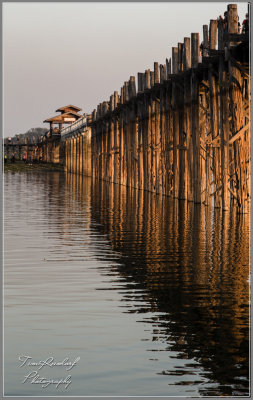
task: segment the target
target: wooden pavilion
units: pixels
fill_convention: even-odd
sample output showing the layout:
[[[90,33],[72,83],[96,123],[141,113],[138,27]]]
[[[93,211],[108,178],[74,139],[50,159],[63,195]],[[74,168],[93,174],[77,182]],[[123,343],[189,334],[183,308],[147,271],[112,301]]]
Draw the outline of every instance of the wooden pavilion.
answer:
[[[51,124],[50,125],[50,134],[59,134],[63,126],[63,124],[71,124],[82,117],[83,116],[77,112],[82,110],[80,108],[72,105],[68,105],[60,108],[56,110],[56,112],[60,112],[61,114],[47,119],[42,122]],[[54,124],[58,124],[58,128],[54,128]]]

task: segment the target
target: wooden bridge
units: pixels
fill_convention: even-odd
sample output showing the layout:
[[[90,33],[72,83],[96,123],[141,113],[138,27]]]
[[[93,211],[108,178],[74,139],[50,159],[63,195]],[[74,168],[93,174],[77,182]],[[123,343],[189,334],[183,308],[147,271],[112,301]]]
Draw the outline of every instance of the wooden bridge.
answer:
[[[250,98],[249,67],[249,34],[238,34],[237,4],[230,4],[228,8],[227,30],[222,20],[211,20],[209,25],[203,25],[203,42],[200,46],[198,33],[193,33],[172,49],[172,60],[166,59],[164,66],[155,62],[153,71],[148,70],[138,74],[138,90],[137,92],[134,75],[122,86],[120,94],[116,91],[111,95],[110,100],[99,104],[78,131],[69,127],[67,131],[62,131],[65,152],[63,158],[66,172],[81,174],[131,187],[221,208],[227,210],[232,206],[238,207],[238,212],[248,212],[250,197],[249,106]]]

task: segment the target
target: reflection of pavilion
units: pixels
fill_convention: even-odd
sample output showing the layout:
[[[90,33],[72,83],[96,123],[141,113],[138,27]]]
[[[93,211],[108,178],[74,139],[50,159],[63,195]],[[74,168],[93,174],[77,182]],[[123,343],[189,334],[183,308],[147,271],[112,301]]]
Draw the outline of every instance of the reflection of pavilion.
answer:
[[[47,119],[42,122],[46,122],[50,124],[50,134],[59,134],[62,128],[63,124],[71,124],[81,118],[82,118],[82,115],[77,113],[82,109],[72,105],[67,105],[69,106],[62,107],[57,109],[56,112],[60,112],[61,114]],[[59,128],[54,128],[53,126],[54,124],[58,124]]]

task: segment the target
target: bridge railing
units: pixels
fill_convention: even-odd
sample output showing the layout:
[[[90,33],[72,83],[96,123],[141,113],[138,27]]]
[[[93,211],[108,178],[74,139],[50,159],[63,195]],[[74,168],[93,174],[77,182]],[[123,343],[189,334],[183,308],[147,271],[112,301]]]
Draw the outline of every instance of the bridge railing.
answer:
[[[87,116],[83,116],[83,117],[77,120],[77,121],[70,125],[66,127],[61,130],[61,135],[62,137],[66,137],[70,135],[76,131],[77,130],[87,126]]]

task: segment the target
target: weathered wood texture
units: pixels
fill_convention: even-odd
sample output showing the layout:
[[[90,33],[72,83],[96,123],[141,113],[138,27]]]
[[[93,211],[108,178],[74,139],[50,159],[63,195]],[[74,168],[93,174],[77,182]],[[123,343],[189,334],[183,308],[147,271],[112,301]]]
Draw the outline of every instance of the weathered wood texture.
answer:
[[[138,73],[138,93],[136,89],[134,76],[124,83],[119,96],[115,91],[110,100],[99,104],[92,114],[88,129],[78,138],[67,139],[66,148],[66,161],[65,168],[69,171],[135,188],[146,190],[160,194],[220,208],[226,210],[235,205],[240,212],[248,212],[250,194],[249,179],[250,169],[249,158],[249,56],[248,41],[246,35],[241,35],[242,40],[238,44],[237,23],[237,6],[232,4],[228,6],[228,34],[224,34],[223,24],[216,20],[211,20],[209,25],[203,25],[203,41],[200,54],[199,33],[193,33],[176,47],[172,47],[172,57],[163,64],[154,63],[154,70]],[[80,164],[78,158],[83,159]]]

